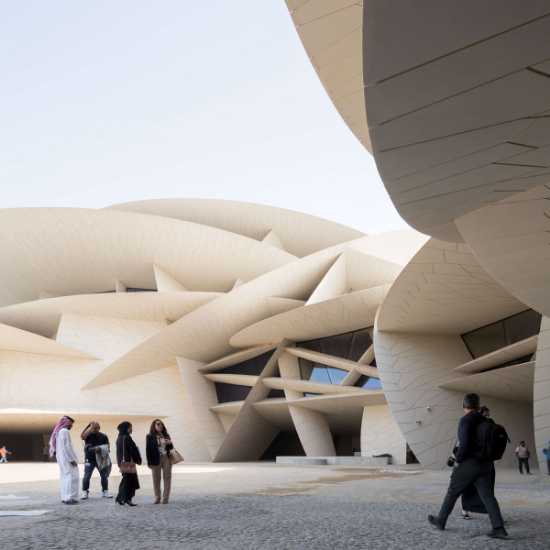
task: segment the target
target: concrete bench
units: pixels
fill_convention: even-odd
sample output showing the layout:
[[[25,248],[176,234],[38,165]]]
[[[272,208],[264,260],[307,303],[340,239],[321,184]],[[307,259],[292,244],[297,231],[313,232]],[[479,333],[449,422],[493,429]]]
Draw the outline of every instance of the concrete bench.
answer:
[[[276,457],[276,463],[279,464],[304,465],[368,465],[379,466],[391,464],[389,457],[381,457],[377,458],[371,457],[344,456],[338,457],[298,457],[282,456],[280,457]]]

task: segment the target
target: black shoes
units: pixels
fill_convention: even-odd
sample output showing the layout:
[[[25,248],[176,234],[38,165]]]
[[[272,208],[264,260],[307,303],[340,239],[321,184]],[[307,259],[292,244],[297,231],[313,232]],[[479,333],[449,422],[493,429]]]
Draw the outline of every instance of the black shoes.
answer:
[[[428,518],[429,522],[439,530],[445,530],[445,525],[439,522],[439,520],[435,517],[431,515],[429,515]]]
[[[490,538],[501,538],[508,537],[508,534],[504,527],[500,527],[502,528],[492,529],[486,536]]]

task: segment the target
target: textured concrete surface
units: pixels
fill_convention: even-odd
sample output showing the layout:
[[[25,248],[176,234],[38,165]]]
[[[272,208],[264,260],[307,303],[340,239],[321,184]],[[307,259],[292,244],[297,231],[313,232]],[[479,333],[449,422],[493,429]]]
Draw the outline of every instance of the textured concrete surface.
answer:
[[[398,470],[328,466],[282,466],[271,463],[186,466],[175,468],[172,498],[168,505],[153,505],[151,477],[146,472],[140,475],[141,488],[135,499],[137,508],[115,506],[114,501],[100,498],[98,477],[92,479],[91,498],[74,507],[59,503],[58,482],[51,479],[57,465],[14,465],[11,477],[8,468],[0,468],[0,494],[28,495],[28,500],[0,501],[0,510],[50,509],[49,518],[8,518],[0,526],[0,545],[15,550],[130,549],[134,550],[165,549],[303,549],[365,548],[458,549],[547,549],[550,532],[547,519],[550,499],[550,478],[546,476],[521,476],[514,471],[498,472],[497,477],[497,494],[511,535],[509,541],[489,541],[482,535],[489,530],[488,517],[475,514],[473,521],[462,521],[456,508],[445,532],[436,531],[427,522],[427,514],[436,513],[445,491],[451,471],[419,471],[408,465]],[[8,481],[22,478],[26,468],[35,481]],[[111,483],[113,490],[120,479],[113,476]],[[39,481],[40,471],[46,479]]]

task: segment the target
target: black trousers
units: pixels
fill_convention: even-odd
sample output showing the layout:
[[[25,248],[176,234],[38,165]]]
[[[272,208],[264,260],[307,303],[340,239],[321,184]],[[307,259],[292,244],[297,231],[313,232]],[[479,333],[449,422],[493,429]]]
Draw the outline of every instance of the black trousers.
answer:
[[[519,470],[522,474],[523,472],[523,467],[522,469],[523,464],[525,464],[525,468],[527,473],[529,474],[530,472],[528,458],[519,458],[518,456],[519,466]]]
[[[547,459],[547,467],[548,475],[550,475],[550,459]]]
[[[454,467],[451,475],[449,487],[438,517],[439,522],[445,525],[448,517],[451,513],[457,500],[469,485],[473,483],[486,509],[491,521],[492,526],[494,529],[503,527],[503,522],[499,506],[494,494],[494,489],[491,476],[493,466],[491,462],[481,462],[473,458],[466,458],[458,468]]]

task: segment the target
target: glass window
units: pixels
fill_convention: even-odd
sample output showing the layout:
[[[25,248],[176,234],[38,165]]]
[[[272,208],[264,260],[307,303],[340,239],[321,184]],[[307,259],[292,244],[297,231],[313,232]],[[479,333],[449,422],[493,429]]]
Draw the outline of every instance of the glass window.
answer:
[[[333,356],[343,358],[347,358],[354,332],[344,334],[325,338],[319,340],[321,347],[322,353]]]
[[[313,382],[321,382],[330,384],[332,383],[328,374],[327,367],[323,367],[315,366],[313,369],[311,376],[309,380]]]
[[[341,369],[339,369],[331,367],[327,367],[328,374],[330,379],[332,385],[333,384],[340,385],[343,380],[344,380],[348,373],[348,372]]]
[[[157,292],[157,290],[153,289],[134,288],[131,288],[127,287],[126,290],[126,292]]]
[[[320,348],[319,340],[315,339],[315,340],[306,341],[302,342],[297,342],[295,347],[305,349],[312,351],[321,352],[321,346]]]
[[[348,372],[341,369],[326,366],[320,363],[308,361],[302,358],[299,358],[300,367],[302,380],[306,380],[314,382],[319,382],[340,385],[343,380],[347,376]]]
[[[216,373],[227,374],[238,374],[259,376],[269,361],[275,350],[271,350],[256,357],[226,368],[216,371]]]
[[[372,389],[382,389],[381,381],[375,378],[370,378],[367,382],[363,387],[363,388]]]
[[[381,389],[382,387],[380,380],[364,375],[362,375],[354,385],[354,387],[357,387],[369,389]]]
[[[524,340],[539,333],[542,315],[532,310],[526,310],[526,311],[485,326],[465,334],[462,337],[471,354],[474,359],[489,354],[502,348]]]
[[[357,362],[372,344],[372,340],[371,333],[372,329],[365,329],[358,331],[354,332],[348,356],[347,358],[353,361]]]
[[[222,403],[234,401],[241,401],[246,399],[252,388],[248,386],[239,386],[239,385],[215,382],[215,386],[218,400],[218,403]]]
[[[463,335],[463,339],[467,346],[473,358],[477,358],[493,352],[506,346],[506,340],[503,321],[500,321]]]
[[[505,328],[507,345],[513,344],[533,336],[539,333],[542,317],[539,313],[533,310],[528,310],[508,318],[504,320],[504,324]]]

